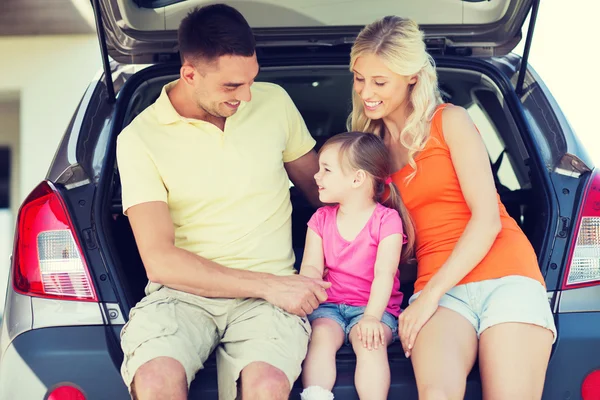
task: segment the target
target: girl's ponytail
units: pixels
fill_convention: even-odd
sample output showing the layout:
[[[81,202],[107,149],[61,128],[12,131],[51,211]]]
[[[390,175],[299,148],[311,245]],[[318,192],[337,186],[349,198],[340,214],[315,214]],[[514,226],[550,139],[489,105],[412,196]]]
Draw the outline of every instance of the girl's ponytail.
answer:
[[[389,194],[382,204],[390,208],[397,210],[403,222],[403,229],[407,239],[407,243],[403,245],[401,257],[401,262],[405,263],[414,258],[415,238],[415,229],[413,221],[403,202],[399,191],[396,185],[391,180],[391,178],[387,178],[386,183],[389,189]]]

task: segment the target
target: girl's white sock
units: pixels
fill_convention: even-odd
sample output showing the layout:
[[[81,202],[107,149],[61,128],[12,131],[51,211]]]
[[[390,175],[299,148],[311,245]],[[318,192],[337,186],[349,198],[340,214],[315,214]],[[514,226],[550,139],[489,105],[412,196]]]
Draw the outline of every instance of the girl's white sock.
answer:
[[[328,390],[323,388],[319,386],[310,386],[305,388],[301,394],[300,393],[301,400],[333,400],[334,398],[333,393]]]

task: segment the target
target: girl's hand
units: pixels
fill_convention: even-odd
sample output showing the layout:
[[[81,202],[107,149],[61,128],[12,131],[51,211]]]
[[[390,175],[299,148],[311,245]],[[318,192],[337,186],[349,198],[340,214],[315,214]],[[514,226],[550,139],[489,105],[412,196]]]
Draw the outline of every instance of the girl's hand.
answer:
[[[399,334],[406,358],[410,357],[415,342],[418,334],[422,328],[434,314],[438,307],[439,299],[434,296],[422,293],[419,297],[400,314],[399,319]]]
[[[379,345],[385,346],[385,334],[383,324],[376,317],[369,315],[364,315],[357,324],[357,330],[358,338],[368,350],[372,350],[373,348],[378,349]]]

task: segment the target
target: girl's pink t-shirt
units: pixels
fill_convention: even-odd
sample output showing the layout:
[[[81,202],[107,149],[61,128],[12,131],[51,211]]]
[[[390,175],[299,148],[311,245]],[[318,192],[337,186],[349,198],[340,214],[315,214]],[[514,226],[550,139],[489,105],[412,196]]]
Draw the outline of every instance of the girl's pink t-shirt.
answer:
[[[372,215],[366,224],[354,240],[348,241],[341,236],[337,227],[337,213],[339,206],[325,206],[318,209],[308,222],[308,227],[322,238],[324,254],[324,264],[329,271],[324,280],[333,283],[327,291],[328,297],[327,303],[342,304],[361,307],[367,305],[369,298],[374,277],[374,269],[379,243],[385,238],[393,234],[403,234],[402,221],[397,211],[386,207],[378,203]],[[400,291],[399,271],[397,271],[394,280],[391,296],[386,310],[395,316],[399,316],[403,295]]]

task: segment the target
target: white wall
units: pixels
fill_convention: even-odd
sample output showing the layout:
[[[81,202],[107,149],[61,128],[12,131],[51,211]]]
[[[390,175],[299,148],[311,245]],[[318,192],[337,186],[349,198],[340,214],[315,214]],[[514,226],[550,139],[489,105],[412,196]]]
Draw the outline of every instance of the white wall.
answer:
[[[19,203],[44,178],[59,142],[77,105],[90,81],[102,66],[96,37],[91,35],[81,36],[33,37],[14,37],[0,38],[0,96],[4,93],[17,93],[20,100],[20,135],[21,161]]]
[[[70,120],[77,105],[90,81],[102,67],[96,35],[79,36],[27,37],[0,37],[0,104],[6,104],[0,110],[0,126],[12,124],[11,132],[18,130],[18,149],[11,156],[20,163],[12,178],[11,204],[15,211],[23,200],[40,181],[44,179],[59,142]],[[9,265],[15,214],[0,211],[0,317],[4,306],[4,289]],[[0,143],[7,141],[14,141],[14,135],[2,134],[0,130]]]
[[[19,167],[19,100],[13,92],[10,95],[6,94],[0,100],[0,146],[9,148],[11,160],[10,171],[10,208],[6,209],[0,209],[0,305],[3,305],[5,291],[7,284],[9,257],[12,251],[12,247],[14,227],[14,217],[18,208],[19,190],[19,176],[20,172]]]
[[[20,201],[19,191],[20,163],[19,138],[20,125],[19,116],[19,99],[14,93],[0,99],[0,146],[9,148],[11,153],[10,190],[10,205],[11,211],[16,212],[18,209]]]

